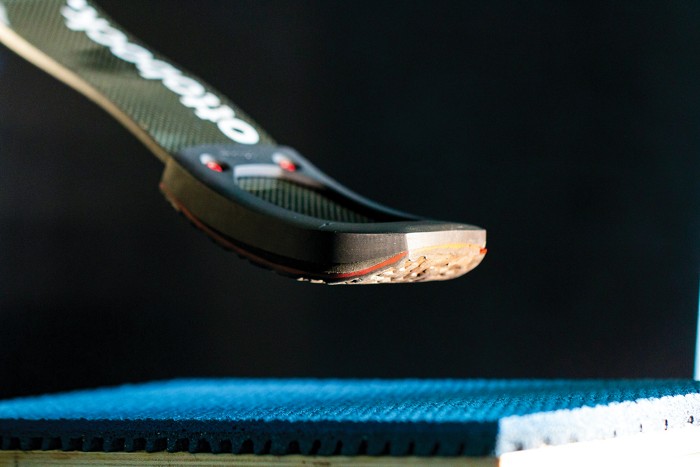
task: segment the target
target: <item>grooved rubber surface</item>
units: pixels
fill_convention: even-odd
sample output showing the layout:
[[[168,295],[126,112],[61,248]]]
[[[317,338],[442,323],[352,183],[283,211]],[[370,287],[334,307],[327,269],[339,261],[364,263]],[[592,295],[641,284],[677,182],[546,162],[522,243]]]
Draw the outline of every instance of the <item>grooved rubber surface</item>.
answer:
[[[338,203],[321,193],[308,187],[283,179],[264,177],[245,177],[237,180],[238,186],[268,202],[280,207],[305,215],[328,221],[361,223],[374,222],[373,220]]]
[[[0,446],[6,450],[50,449],[96,451],[172,451],[253,453],[260,454],[466,456],[496,455],[540,446],[609,438],[629,434],[680,429],[697,422],[700,418],[700,382],[677,380],[603,381],[395,380],[307,380],[196,379],[159,382],[4,401],[0,402]]]

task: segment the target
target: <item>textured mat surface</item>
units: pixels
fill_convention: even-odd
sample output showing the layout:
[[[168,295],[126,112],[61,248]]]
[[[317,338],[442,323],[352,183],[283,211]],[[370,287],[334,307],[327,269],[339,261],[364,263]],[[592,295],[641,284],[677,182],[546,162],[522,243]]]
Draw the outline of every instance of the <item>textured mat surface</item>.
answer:
[[[168,381],[0,401],[0,445],[2,449],[51,449],[97,451],[169,451],[339,455],[461,455],[482,456],[568,442],[611,438],[632,433],[680,429],[696,422],[700,416],[700,383],[682,380],[558,381],[439,380],[305,380],[194,379]]]

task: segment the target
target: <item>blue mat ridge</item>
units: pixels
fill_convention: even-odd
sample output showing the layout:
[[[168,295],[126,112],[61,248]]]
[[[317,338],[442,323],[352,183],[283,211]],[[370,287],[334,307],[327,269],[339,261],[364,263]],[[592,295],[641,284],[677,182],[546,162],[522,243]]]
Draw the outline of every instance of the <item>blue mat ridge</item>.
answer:
[[[331,380],[304,379],[181,379],[0,401],[0,449],[40,450],[214,452],[269,454],[344,455],[487,456],[550,444],[608,438],[644,431],[676,429],[700,421],[700,383],[686,380]]]

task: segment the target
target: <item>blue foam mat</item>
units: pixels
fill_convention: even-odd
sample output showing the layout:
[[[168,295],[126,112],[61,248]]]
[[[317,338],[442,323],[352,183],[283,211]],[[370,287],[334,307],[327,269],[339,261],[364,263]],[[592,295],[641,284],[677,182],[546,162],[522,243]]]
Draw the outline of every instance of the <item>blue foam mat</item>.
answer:
[[[97,451],[175,451],[273,454],[471,456],[492,455],[549,444],[608,438],[643,431],[673,430],[700,421],[700,383],[686,380],[617,380],[613,381],[527,380],[324,380],[302,379],[191,379],[140,384],[0,401],[0,449],[51,449]]]

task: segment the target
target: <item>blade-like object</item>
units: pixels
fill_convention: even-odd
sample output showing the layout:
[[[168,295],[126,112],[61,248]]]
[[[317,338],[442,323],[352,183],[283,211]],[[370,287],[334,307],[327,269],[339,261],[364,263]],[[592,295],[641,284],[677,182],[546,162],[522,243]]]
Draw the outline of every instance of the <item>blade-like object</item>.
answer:
[[[265,131],[225,97],[203,81],[154,52],[119,27],[100,10],[84,0],[0,0],[0,42],[100,105],[144,143],[166,165],[160,188],[171,204],[214,240],[255,263],[294,278],[326,283],[393,283],[451,279],[475,268],[485,256],[486,231],[471,225],[423,219],[379,205],[348,190],[324,174],[293,149],[277,145]]]

